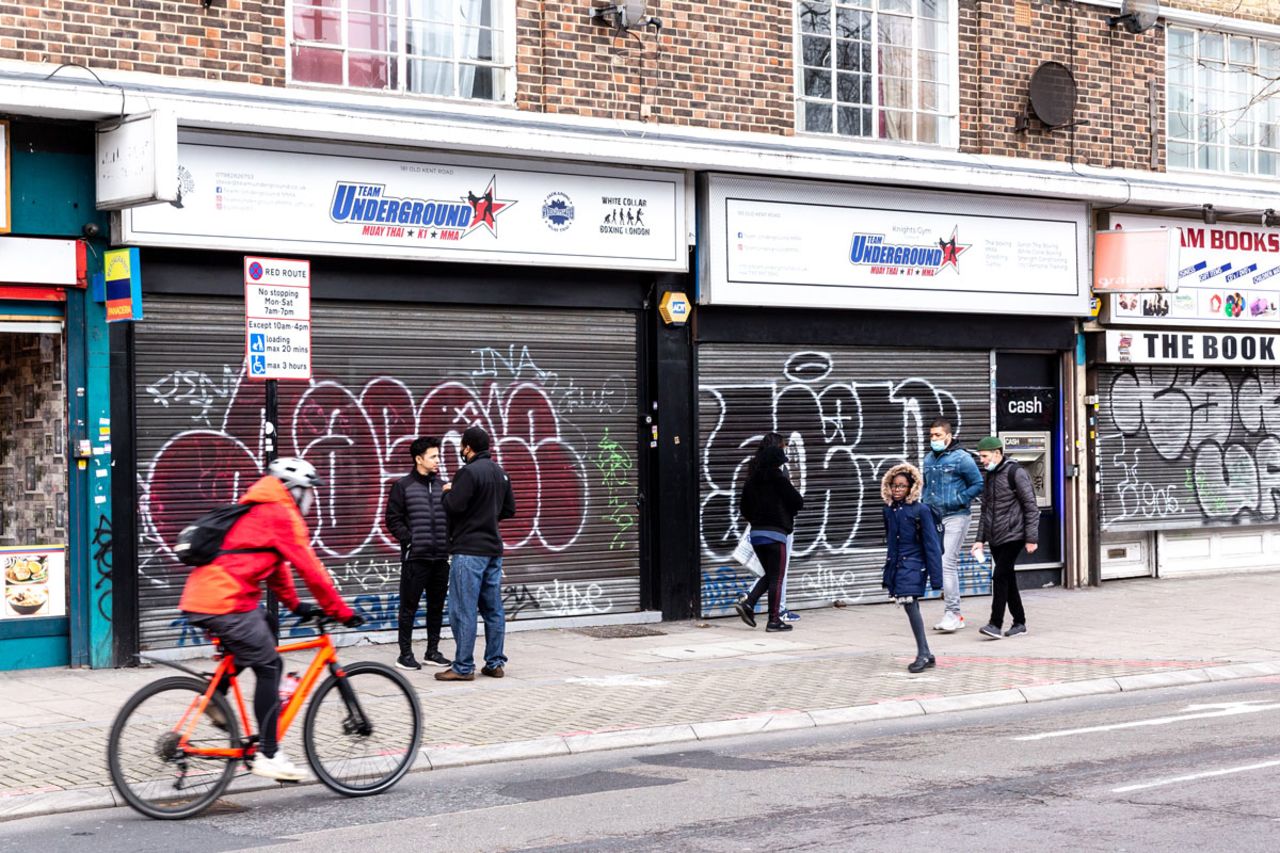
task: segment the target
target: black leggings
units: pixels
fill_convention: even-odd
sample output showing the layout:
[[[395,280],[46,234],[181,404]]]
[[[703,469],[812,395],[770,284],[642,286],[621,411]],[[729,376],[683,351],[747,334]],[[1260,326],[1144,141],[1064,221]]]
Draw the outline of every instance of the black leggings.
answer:
[[[254,710],[260,736],[259,751],[267,758],[273,757],[277,750],[277,728],[280,709],[279,687],[283,670],[283,660],[277,656],[274,662],[252,666],[256,679],[254,694]]]
[[[904,605],[917,646],[917,657],[926,658],[930,656],[923,620],[918,599]]]
[[[788,555],[785,543],[778,541],[751,545],[764,570],[764,575],[758,579],[747,597],[746,605],[753,610],[761,596],[768,592],[769,623],[780,623],[781,589],[787,566]]]
[[[278,718],[280,709],[279,688],[284,664],[276,649],[273,620],[261,608],[246,612],[214,615],[204,614],[187,614],[191,624],[204,628],[219,638],[223,651],[232,655],[238,673],[247,668],[254,670],[256,678],[254,693],[254,710],[259,732],[259,752],[267,758],[274,756],[277,750]],[[217,688],[225,695],[231,685],[225,679]]]

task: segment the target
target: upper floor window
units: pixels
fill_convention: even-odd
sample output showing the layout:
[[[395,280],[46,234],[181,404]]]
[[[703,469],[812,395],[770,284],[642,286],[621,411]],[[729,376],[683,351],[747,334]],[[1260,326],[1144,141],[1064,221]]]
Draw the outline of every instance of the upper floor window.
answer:
[[[955,113],[954,46],[951,0],[796,0],[799,63],[799,128],[805,132],[942,145],[953,143]]]
[[[1280,177],[1280,42],[1250,37],[1172,27],[1167,32],[1167,167]]]
[[[508,0],[291,0],[290,79],[295,82],[318,83],[354,88],[495,101],[507,100],[509,87]]]

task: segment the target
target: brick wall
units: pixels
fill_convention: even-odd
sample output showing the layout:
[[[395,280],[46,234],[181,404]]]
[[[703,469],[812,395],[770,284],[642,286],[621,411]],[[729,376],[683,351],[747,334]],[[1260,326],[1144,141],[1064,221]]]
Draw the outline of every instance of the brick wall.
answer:
[[[1165,0],[1160,4],[1164,8],[1178,9],[1202,12],[1231,18],[1269,23],[1280,23],[1280,0]]]
[[[961,149],[969,152],[1056,161],[1071,160],[1092,165],[1152,169],[1152,112],[1154,108],[1157,169],[1164,169],[1164,52],[1163,29],[1153,29],[1137,36],[1107,27],[1107,18],[1112,12],[1089,5],[1049,0],[960,0],[960,27]],[[1015,132],[1015,123],[1027,108],[1029,83],[1036,68],[1046,61],[1058,61],[1072,70],[1078,87],[1076,121],[1082,123],[1073,130],[1048,131],[1033,118],[1026,133]],[[1148,81],[1156,81],[1154,106],[1149,95]]]
[[[80,63],[91,67],[279,86],[284,84],[285,42],[284,0],[216,0],[206,11],[199,0],[115,0],[111,2],[88,2],[84,0],[24,0],[20,2],[0,2],[0,58],[53,63]]]
[[[790,135],[794,130],[792,0],[660,0],[649,7],[665,24],[660,33],[642,29],[618,36],[613,30],[588,18],[589,1],[539,3],[523,0],[518,4],[518,107],[541,112],[657,121],[662,123]]]

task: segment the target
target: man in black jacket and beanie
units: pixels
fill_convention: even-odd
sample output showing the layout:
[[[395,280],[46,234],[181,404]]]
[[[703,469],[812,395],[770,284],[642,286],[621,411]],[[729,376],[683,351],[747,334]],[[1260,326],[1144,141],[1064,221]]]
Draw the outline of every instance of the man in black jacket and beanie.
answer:
[[[990,640],[1027,634],[1026,618],[1017,582],[1015,564],[1022,550],[1032,555],[1038,549],[1039,511],[1029,473],[1016,462],[1005,457],[1003,440],[996,436],[988,436],[978,443],[980,461],[986,472],[982,501],[979,531],[972,549],[973,556],[981,563],[984,559],[984,543],[990,546],[994,565],[992,571],[992,612],[990,622],[978,631]],[[1001,633],[1007,603],[1013,623],[1008,631]]]
[[[413,625],[419,602],[425,591],[428,644],[423,660],[441,666],[448,666],[451,662],[439,650],[445,600],[449,579],[448,544],[448,522],[442,501],[443,491],[439,475],[440,441],[433,437],[420,437],[409,446],[414,468],[409,475],[398,480],[391,489],[385,516],[387,530],[400,542],[402,567],[398,619],[399,657],[396,662],[397,667],[410,670],[422,669],[412,654],[411,641]]]
[[[444,505],[450,521],[449,548],[452,558],[449,585],[449,617],[455,643],[455,657],[451,667],[435,674],[436,679],[442,681],[472,681],[475,677],[474,654],[477,612],[485,621],[484,675],[497,678],[503,677],[507,660],[504,652],[505,618],[501,589],[503,544],[499,531],[499,522],[515,516],[515,500],[508,475],[490,457],[490,439],[483,427],[471,426],[462,435],[461,452],[465,465],[445,488]]]

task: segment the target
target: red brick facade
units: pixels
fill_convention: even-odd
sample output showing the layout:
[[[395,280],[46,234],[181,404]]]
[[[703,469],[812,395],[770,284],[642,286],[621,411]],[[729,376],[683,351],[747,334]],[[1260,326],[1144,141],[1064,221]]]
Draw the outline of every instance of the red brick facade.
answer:
[[[645,27],[621,36],[587,16],[592,0],[516,0],[516,106],[520,110],[781,135],[795,134],[794,0],[658,0],[649,7],[665,24],[659,33]],[[1164,168],[1164,36],[1161,27],[1136,36],[1106,25],[1114,10],[1067,0],[959,0],[960,148],[971,153],[1143,169]],[[285,86],[285,0],[215,0],[207,10],[199,0],[24,0],[0,3],[0,58],[221,80],[271,86]],[[1014,129],[1026,108],[1028,84],[1036,67],[1052,59],[1073,70],[1079,89],[1076,129],[1050,132],[1033,119],[1025,134]],[[1173,0],[1171,5],[1231,14],[1244,19],[1267,20],[1278,0]]]
[[[1136,35],[1108,26],[1107,18],[1115,12],[1087,4],[1032,0],[960,0],[960,79],[961,149],[972,153],[1085,163],[1097,166],[1163,170],[1164,154],[1164,41],[1161,27]],[[1029,84],[1036,69],[1047,60],[1061,63],[1072,70],[1077,86],[1076,129],[1050,131],[1032,117],[1025,133],[1016,132],[1016,124],[1027,109]],[[1148,83],[1155,82],[1153,98]],[[1153,167],[1153,127],[1155,160]]]
[[[78,63],[97,69],[113,69],[264,85],[284,85],[285,53],[284,0],[217,0],[206,10],[199,0],[114,0],[105,3],[82,0],[25,0],[0,3],[0,58],[49,63]]]
[[[793,6],[792,0],[666,0],[650,6],[663,23],[661,32],[641,28],[620,36],[604,24],[588,19],[588,2],[521,2],[518,9],[518,104],[523,110],[617,118],[775,134],[794,133]]]

